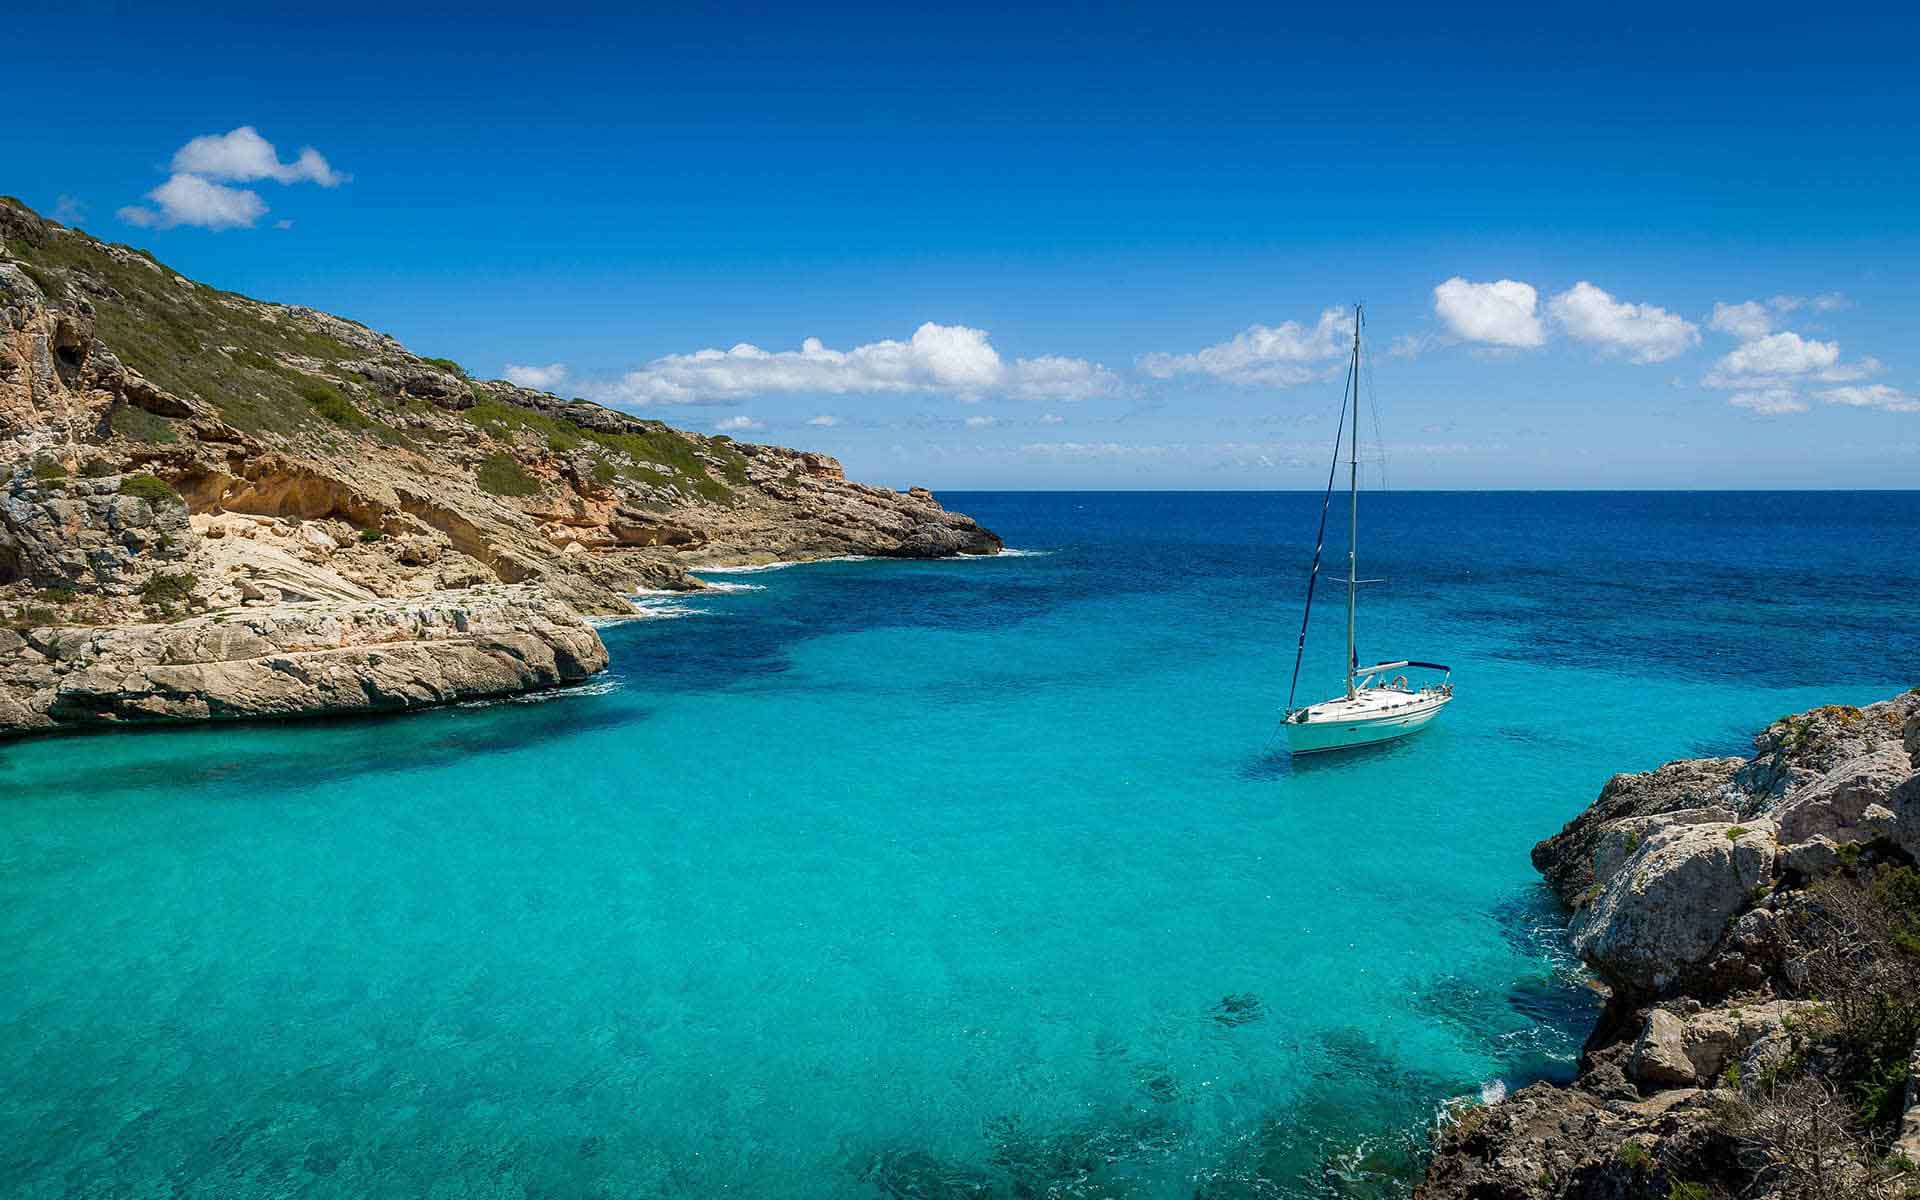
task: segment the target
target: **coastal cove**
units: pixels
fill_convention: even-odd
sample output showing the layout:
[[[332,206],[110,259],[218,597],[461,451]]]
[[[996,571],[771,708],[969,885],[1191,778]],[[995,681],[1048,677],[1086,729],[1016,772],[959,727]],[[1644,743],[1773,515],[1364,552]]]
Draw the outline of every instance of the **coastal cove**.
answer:
[[[1391,658],[1413,643],[1455,665],[1461,699],[1419,737],[1349,757],[1293,763],[1277,737],[1318,495],[1299,493],[978,493],[940,495],[1020,552],[962,559],[842,561],[704,576],[729,587],[639,600],[655,618],[601,625],[612,665],[581,687],[399,717],[155,729],[0,743],[0,939],[0,1192],[39,1198],[103,1189],[346,1195],[616,1195],[1313,1197],[1406,1195],[1431,1121],[1446,1103],[1567,1077],[1599,1007],[1566,950],[1564,912],[1535,876],[1527,851],[1587,805],[1611,775],[1693,755],[1745,754],[1752,731],[1814,704],[1871,702],[1910,685],[1920,645],[1920,493],[1391,493],[1369,497],[1362,572],[1392,581],[1363,593],[1370,655]],[[1338,680],[1342,613],[1317,612],[1302,687],[1319,694]]]

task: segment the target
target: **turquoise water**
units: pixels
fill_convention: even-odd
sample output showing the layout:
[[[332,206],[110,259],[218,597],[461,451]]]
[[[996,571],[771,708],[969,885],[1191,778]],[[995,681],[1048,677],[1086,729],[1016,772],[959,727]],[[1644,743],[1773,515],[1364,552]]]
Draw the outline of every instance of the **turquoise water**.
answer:
[[[976,495],[945,496],[1033,554],[952,563],[843,562],[720,577],[749,590],[645,601],[660,619],[608,626],[614,671],[582,693],[391,719],[150,732],[0,746],[0,1193],[9,1196],[1290,1196],[1394,1194],[1411,1142],[1445,1099],[1567,1071],[1592,1008],[1566,961],[1525,852],[1590,799],[1608,774],[1687,754],[1739,750],[1753,727],[1814,702],[1871,699],[1920,680],[1920,495],[1388,495],[1367,500],[1363,569],[1391,580],[1364,596],[1361,653],[1454,662],[1460,699],[1417,739],[1358,754],[1291,765],[1277,742],[1316,495]],[[1304,692],[1328,693],[1338,677],[1342,612],[1330,602],[1316,620]]]

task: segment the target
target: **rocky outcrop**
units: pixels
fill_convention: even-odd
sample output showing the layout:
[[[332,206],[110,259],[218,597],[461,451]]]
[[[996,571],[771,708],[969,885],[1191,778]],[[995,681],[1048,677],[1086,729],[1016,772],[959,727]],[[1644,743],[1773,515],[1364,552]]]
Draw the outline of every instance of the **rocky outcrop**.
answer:
[[[1888,1153],[1908,1143],[1920,1150],[1920,1067],[1910,1066],[1920,1026],[1920,690],[1861,708],[1830,706],[1783,718],[1758,735],[1750,758],[1682,761],[1609,781],[1593,805],[1533,851],[1535,865],[1573,911],[1569,931],[1574,948],[1611,990],[1572,1086],[1532,1085],[1491,1106],[1465,1108],[1435,1132],[1435,1156],[1416,1195],[1424,1200],[1567,1200],[1729,1196],[1889,1198],[1906,1194],[1907,1178]]]
[[[162,624],[0,631],[0,727],[20,731],[211,719],[249,719],[392,711],[579,683],[607,665],[606,651],[596,633],[571,610],[531,588],[493,585],[405,600],[331,604],[275,604]]]
[[[584,615],[627,614],[637,588],[699,589],[696,566],[847,556],[933,557],[998,552],[1000,539],[921,489],[899,492],[852,483],[832,457],[690,433],[609,408],[468,375],[453,363],[416,357],[392,338],[334,315],[222,293],[182,278],[137,249],[99,242],[0,197],[0,624],[35,640],[70,627],[113,629],[303,603],[328,611],[378,600],[434,602],[461,589],[524,584]],[[447,656],[451,677],[479,679],[485,670],[447,639],[424,638],[420,654]],[[33,684],[0,682],[0,708],[13,713],[54,712],[33,699]],[[189,712],[127,675],[139,697],[127,705]],[[462,691],[430,680],[421,668],[408,695]],[[369,666],[362,681],[382,693],[388,684]],[[33,726],[0,720],[0,733]]]

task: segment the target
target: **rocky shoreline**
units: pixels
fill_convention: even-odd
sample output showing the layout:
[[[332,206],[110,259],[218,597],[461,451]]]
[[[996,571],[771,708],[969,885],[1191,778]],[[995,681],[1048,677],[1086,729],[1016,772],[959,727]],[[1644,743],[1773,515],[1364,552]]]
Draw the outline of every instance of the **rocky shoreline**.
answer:
[[[919,487],[902,492],[851,482],[828,456],[692,433],[591,403],[470,376],[457,363],[414,355],[392,338],[337,316],[226,293],[186,279],[135,248],[99,242],[0,196],[0,736],[116,724],[385,711],[568,685],[606,667],[606,648],[584,618],[630,613],[637,589],[700,589],[694,568],[856,555],[919,558],[998,553],[1001,539]]]
[[[1588,809],[1533,849],[1534,864],[1570,911],[1571,945],[1606,989],[1607,1001],[1570,1085],[1533,1084],[1496,1103],[1468,1108],[1441,1128],[1417,1200],[1708,1200],[1719,1197],[1878,1199],[1920,1194],[1920,803],[1920,689],[1865,707],[1829,706],[1781,718],[1757,736],[1750,757],[1674,761],[1652,772],[1615,776]]]

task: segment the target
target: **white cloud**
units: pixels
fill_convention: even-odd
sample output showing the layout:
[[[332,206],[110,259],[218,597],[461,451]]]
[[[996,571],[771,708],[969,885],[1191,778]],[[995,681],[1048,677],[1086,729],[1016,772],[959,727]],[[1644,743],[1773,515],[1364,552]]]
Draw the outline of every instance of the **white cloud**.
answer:
[[[1779,387],[1738,393],[1729,398],[1728,403],[1734,406],[1746,408],[1758,413],[1770,415],[1805,412],[1809,406],[1790,388]]]
[[[504,368],[504,375],[507,380],[519,386],[549,391],[568,377],[568,368],[564,363],[555,362],[544,365],[507,363]]]
[[[1052,442],[1048,443],[1027,443],[1020,448],[1023,453],[1051,457],[1086,458],[1140,456],[1160,456],[1168,453],[1168,448],[1160,445],[1107,442],[1102,443]]]
[[[1049,412],[1044,414],[1038,418],[1039,423],[1047,425],[1056,425],[1064,423],[1065,418],[1057,414]]]
[[[1792,331],[1782,331],[1743,344],[1720,359],[1715,373],[1723,378],[1757,377],[1764,378],[1800,375],[1833,368],[1839,360],[1838,343],[1804,339]]]
[[[1434,288],[1434,311],[1456,336],[1470,341],[1499,346],[1528,348],[1542,345],[1546,335],[1537,313],[1537,291],[1525,282],[1504,279],[1491,283],[1474,283],[1456,275]]]
[[[995,417],[982,415],[966,417],[964,424],[970,428],[984,428],[994,426],[997,422]]]
[[[143,228],[168,228],[184,224],[216,230],[253,226],[269,209],[257,192],[228,184],[269,179],[285,184],[309,181],[331,189],[350,178],[334,170],[317,150],[305,146],[293,163],[280,163],[276,150],[250,126],[242,126],[226,134],[195,137],[174,154],[170,179],[146,195],[156,207],[131,205],[120,208],[116,214],[123,222]],[[292,221],[276,221],[276,229],[291,228]]]
[[[239,127],[225,134],[195,137],[174,154],[172,162],[172,171],[219,180],[242,182],[272,179],[285,185],[309,180],[327,188],[337,187],[349,178],[333,169],[319,152],[311,147],[303,147],[293,163],[282,163],[274,146],[249,125]]]
[[[809,426],[822,427],[832,427],[841,424],[840,417],[828,414],[820,414],[811,418],[806,422]]]
[[[1709,324],[1712,329],[1746,340],[1764,337],[1772,330],[1772,315],[1768,307],[1756,301],[1747,301],[1737,304],[1715,303]]]
[[[724,418],[714,423],[714,428],[722,432],[732,432],[756,430],[764,428],[763,423],[753,418],[743,415]]]
[[[1885,383],[1825,389],[1817,393],[1827,403],[1856,407],[1870,407],[1892,412],[1920,413],[1920,398]]]
[[[1118,378],[1097,363],[1053,356],[1006,361],[991,344],[985,330],[926,322],[906,341],[884,340],[841,351],[827,347],[817,338],[807,338],[796,351],[768,351],[744,342],[727,350],[709,349],[660,357],[601,390],[602,398],[634,405],[725,402],[774,393],[850,394],[854,393],[951,394],[971,401],[990,393],[1026,398],[1074,400],[1118,390]]]
[[[1152,353],[1141,357],[1140,366],[1147,374],[1164,379],[1183,374],[1204,374],[1241,385],[1291,386],[1321,377],[1326,363],[1344,356],[1352,330],[1352,316],[1337,308],[1327,308],[1311,328],[1289,320],[1276,327],[1253,324],[1230,340],[1189,354]]]
[[[53,220],[68,226],[76,226],[85,219],[86,204],[72,196],[62,194],[57,196],[53,212]]]
[[[1036,358],[1015,360],[1009,391],[1014,397],[1025,399],[1075,401],[1094,396],[1111,394],[1119,388],[1118,377],[1101,365],[1082,359],[1057,356],[1041,356]]]
[[[279,219],[274,222],[273,228],[282,231],[291,229],[294,225],[293,219]]]
[[[1831,311],[1841,309],[1849,306],[1850,302],[1841,292],[1829,292],[1814,296],[1810,302],[1815,309],[1821,311]]]
[[[174,174],[163,184],[146,195],[158,207],[125,206],[116,213],[126,223],[145,228],[168,228],[179,225],[196,226],[214,230],[251,226],[269,210],[258,194],[251,190],[225,186],[191,174]]]
[[[1700,342],[1698,327],[1677,315],[1656,306],[1617,301],[1613,296],[1589,282],[1581,281],[1568,290],[1553,297],[1548,306],[1551,317],[1575,339],[1599,344],[1611,350],[1627,353],[1631,362],[1644,364],[1669,360]]]

